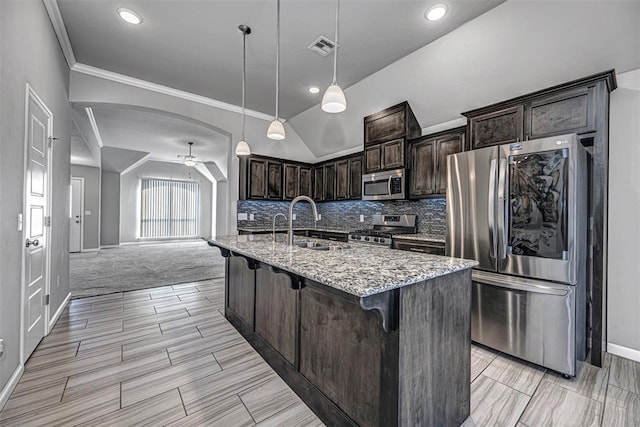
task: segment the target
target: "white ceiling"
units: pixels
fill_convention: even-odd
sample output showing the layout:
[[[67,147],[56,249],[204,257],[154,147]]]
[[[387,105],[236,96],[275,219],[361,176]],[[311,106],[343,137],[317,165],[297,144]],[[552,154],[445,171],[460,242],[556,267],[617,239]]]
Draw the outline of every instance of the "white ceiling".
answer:
[[[57,0],[75,56],[78,62],[237,105],[241,104],[242,35],[237,29],[238,24],[248,24],[253,30],[247,41],[247,108],[271,114],[275,114],[275,0],[149,0],[119,1]],[[443,21],[432,23],[425,20],[422,14],[437,0],[342,0],[340,18],[339,81],[343,87],[348,87],[503,2],[505,0],[447,0],[450,11]],[[335,2],[331,0],[281,0],[281,116],[288,119],[320,102],[322,94],[311,95],[307,87],[314,85],[324,88],[331,82],[332,56],[322,57],[306,49],[321,34],[333,39],[334,13]],[[143,24],[136,26],[127,24],[116,15],[116,9],[123,6],[135,10],[143,17]]]

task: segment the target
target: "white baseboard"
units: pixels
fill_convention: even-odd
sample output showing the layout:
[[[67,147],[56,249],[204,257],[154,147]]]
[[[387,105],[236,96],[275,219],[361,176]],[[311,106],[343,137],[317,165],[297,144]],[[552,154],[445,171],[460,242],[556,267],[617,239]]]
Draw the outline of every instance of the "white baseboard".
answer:
[[[13,391],[17,385],[23,373],[24,369],[23,364],[19,364],[7,383],[4,387],[0,392],[0,410],[2,410],[10,396]]]
[[[71,297],[71,293],[69,292],[56,312],[50,320],[48,330],[51,331],[53,327],[59,318],[69,302],[69,301]]]
[[[640,351],[626,347],[622,346],[616,344],[608,343],[606,348],[609,353],[625,358],[639,362],[640,362]]]
[[[100,248],[90,248],[88,249],[82,249],[81,253],[92,252],[96,252],[100,251]]]

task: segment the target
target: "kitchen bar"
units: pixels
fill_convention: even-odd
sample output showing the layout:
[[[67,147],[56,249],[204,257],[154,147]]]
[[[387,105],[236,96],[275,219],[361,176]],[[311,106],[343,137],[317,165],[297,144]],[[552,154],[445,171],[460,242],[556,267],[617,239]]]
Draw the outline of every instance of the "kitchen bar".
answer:
[[[268,236],[228,236],[209,240],[210,246],[217,246],[226,258],[225,316],[327,425],[461,425],[470,414],[470,339],[471,269],[478,264],[474,261],[400,251],[366,245],[354,245],[297,237],[296,245],[288,246],[281,235],[276,243]],[[313,250],[319,244],[324,245],[329,250]]]

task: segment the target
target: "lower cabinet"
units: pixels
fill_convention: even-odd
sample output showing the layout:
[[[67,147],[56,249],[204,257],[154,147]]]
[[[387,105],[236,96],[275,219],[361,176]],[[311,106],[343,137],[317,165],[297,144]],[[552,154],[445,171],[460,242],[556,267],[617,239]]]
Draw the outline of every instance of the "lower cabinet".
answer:
[[[290,363],[294,364],[295,358],[297,311],[297,291],[292,288],[292,279],[288,274],[274,271],[271,267],[261,265],[256,271],[255,320],[255,332],[268,343]]]
[[[444,243],[425,241],[423,242],[402,240],[398,240],[394,238],[392,247],[395,249],[411,251],[444,256],[445,254],[445,245]]]
[[[253,261],[237,256],[228,257],[228,269],[227,276],[228,280],[227,307],[249,325],[254,325],[255,284],[255,271],[253,268]]]

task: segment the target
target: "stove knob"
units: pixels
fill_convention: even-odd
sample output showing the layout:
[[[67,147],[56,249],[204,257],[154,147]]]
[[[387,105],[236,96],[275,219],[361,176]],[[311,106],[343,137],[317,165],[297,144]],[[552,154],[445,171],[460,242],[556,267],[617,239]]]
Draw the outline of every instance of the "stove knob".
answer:
[[[378,238],[374,238],[373,241],[377,243],[379,240]]]
[[[386,239],[382,238],[380,238],[379,241],[381,243],[386,243]]]
[[[351,235],[350,237],[353,241],[354,239],[355,241],[356,237],[355,235]]]
[[[369,237],[365,237],[364,239],[365,241],[369,241],[371,239]]]

